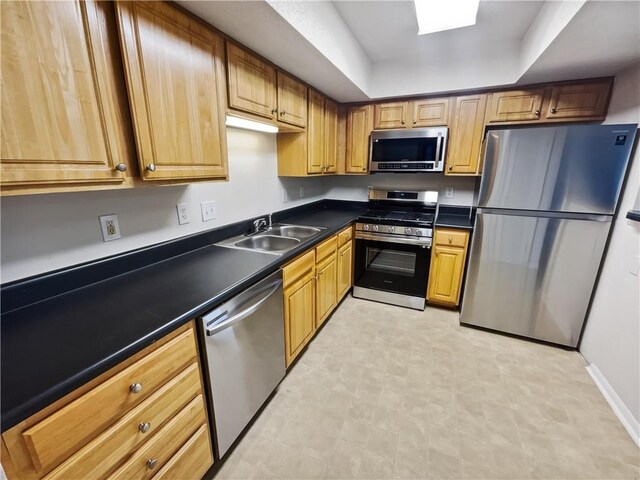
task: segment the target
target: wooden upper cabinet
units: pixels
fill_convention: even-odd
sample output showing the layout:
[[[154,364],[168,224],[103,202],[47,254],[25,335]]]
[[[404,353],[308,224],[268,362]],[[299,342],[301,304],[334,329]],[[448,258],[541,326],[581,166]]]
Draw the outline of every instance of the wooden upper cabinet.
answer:
[[[324,156],[325,144],[324,125],[325,121],[324,110],[324,97],[318,92],[314,90],[310,90],[308,108],[308,127],[307,131],[308,145],[308,162],[307,173],[322,173],[324,165]]]
[[[139,159],[142,178],[148,180],[189,179],[227,177],[227,151],[226,146],[223,56],[223,40],[210,30],[164,2],[116,2],[119,15],[122,48]]]
[[[410,125],[407,124],[407,119],[409,107],[409,101],[403,102],[393,102],[374,105],[374,122],[373,129],[383,129],[406,128]]]
[[[579,120],[590,119],[595,120],[604,119],[606,115],[612,87],[612,79],[607,79],[601,81],[573,84],[557,85],[550,88],[549,100],[545,114],[546,120],[561,120],[566,121],[574,119]]]
[[[448,124],[450,105],[450,98],[436,98],[432,99],[413,100],[413,108],[412,127],[445,126]]]
[[[334,102],[328,99],[325,99],[324,122],[324,135],[325,139],[324,152],[324,173],[337,173],[338,142],[338,105]]]
[[[545,93],[545,88],[497,92],[489,95],[486,116],[486,123],[491,123],[521,121],[525,121],[529,120],[536,121],[540,119],[542,106]]]
[[[347,113],[346,154],[345,169],[346,173],[366,173],[368,169],[369,153],[369,139],[371,131],[373,128],[373,110],[372,105],[362,105],[358,106],[349,107]]]
[[[131,153],[127,146],[129,134],[124,87],[118,68],[120,62],[112,4],[108,2],[80,1],[52,2],[17,2],[0,2],[1,30],[1,77],[2,93],[0,175],[3,194],[17,193],[20,187],[25,194],[32,188],[47,186],[60,187],[78,185],[121,185],[126,176],[123,171],[129,165]]]
[[[304,128],[307,123],[307,87],[299,81],[280,71],[277,71],[278,122],[287,124]]]
[[[484,130],[484,119],[487,100],[487,94],[472,95],[456,97],[450,123],[449,140],[446,162],[445,174],[452,174],[475,175],[479,174],[481,168],[480,153]]]
[[[229,108],[251,113],[271,120],[275,118],[277,110],[276,87],[276,72],[275,68],[243,49],[227,41],[227,63]]]

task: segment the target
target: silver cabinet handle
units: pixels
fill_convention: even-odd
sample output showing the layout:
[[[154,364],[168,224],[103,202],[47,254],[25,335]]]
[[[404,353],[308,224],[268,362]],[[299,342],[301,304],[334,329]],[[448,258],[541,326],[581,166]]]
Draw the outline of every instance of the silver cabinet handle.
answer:
[[[135,394],[139,393],[142,389],[143,387],[141,383],[134,383],[130,385],[130,392]]]
[[[535,110],[534,114],[537,116],[540,116],[540,112],[541,113],[539,109]]]
[[[283,109],[280,113],[281,116],[284,116],[286,113]]]
[[[150,430],[151,426],[150,422],[143,422],[138,425],[138,430],[142,433],[146,433]]]
[[[553,106],[550,110],[551,113],[553,114],[557,113],[557,109],[554,107]]]
[[[115,169],[121,172],[125,172],[126,170],[126,165],[122,163],[120,163],[115,166]]]
[[[277,113],[278,112],[277,108],[273,108],[271,111],[271,113],[272,115]]]
[[[157,463],[157,459],[153,458],[147,461],[147,465],[148,469],[152,470],[156,467]]]
[[[155,164],[150,164],[145,167],[147,171],[153,172],[156,171],[156,168]]]

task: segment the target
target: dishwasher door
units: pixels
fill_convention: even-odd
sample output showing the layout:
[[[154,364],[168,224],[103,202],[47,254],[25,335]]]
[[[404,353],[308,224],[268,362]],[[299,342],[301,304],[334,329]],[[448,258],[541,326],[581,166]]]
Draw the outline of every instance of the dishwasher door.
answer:
[[[278,271],[252,286],[201,318],[210,388],[210,400],[215,422],[218,456],[223,456],[285,375],[285,359],[282,272]]]

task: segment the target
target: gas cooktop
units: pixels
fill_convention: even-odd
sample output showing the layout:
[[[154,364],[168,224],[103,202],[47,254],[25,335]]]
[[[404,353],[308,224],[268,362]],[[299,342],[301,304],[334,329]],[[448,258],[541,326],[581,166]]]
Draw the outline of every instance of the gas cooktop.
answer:
[[[359,221],[371,223],[382,223],[390,225],[407,225],[425,227],[432,227],[436,213],[428,212],[405,211],[393,210],[369,210],[359,217]]]

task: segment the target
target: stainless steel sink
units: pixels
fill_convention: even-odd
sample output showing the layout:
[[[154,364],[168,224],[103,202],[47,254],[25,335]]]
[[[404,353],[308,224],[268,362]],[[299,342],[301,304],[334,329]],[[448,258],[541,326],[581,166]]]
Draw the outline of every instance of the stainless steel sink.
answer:
[[[300,243],[300,239],[274,235],[273,236],[269,230],[268,234],[257,235],[249,237],[235,243],[235,246],[239,247],[270,252],[282,252],[294,247]]]
[[[241,235],[230,238],[217,243],[216,245],[231,248],[247,250],[278,255],[281,255],[316,236],[320,234],[325,228],[299,225],[275,224],[270,227],[258,233],[246,235]]]
[[[306,239],[314,236],[320,233],[322,229],[315,227],[292,225],[275,225],[270,228],[267,233],[271,235],[278,235],[284,237],[294,238],[299,239]]]

